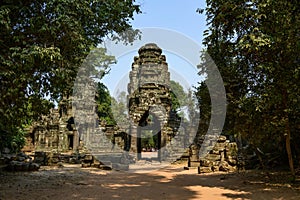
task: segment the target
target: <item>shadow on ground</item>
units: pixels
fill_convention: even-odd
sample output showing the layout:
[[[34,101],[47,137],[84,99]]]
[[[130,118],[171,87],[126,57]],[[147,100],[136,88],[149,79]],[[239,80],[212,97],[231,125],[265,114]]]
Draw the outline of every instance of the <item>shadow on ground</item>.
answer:
[[[98,169],[83,169],[79,167],[49,168],[37,172],[27,173],[0,173],[0,199],[17,199],[21,200],[30,199],[76,199],[87,200],[110,199],[136,199],[140,200],[155,199],[236,199],[253,199],[257,200],[262,199],[300,199],[299,189],[297,189],[288,184],[276,183],[276,181],[271,182],[261,181],[265,179],[262,174],[258,173],[228,174],[210,174],[198,175],[195,170],[185,170],[180,166],[174,166],[147,173],[129,173],[114,171],[102,171]]]

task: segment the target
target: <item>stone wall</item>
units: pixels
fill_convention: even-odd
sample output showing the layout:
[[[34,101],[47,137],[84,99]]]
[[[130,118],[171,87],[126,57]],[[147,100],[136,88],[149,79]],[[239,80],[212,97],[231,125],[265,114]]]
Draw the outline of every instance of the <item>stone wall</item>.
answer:
[[[211,148],[212,150],[203,158],[199,158],[199,149],[202,147],[194,144],[190,146],[190,157],[188,165],[190,167],[198,167],[199,169],[199,173],[204,173],[218,171],[225,171],[227,172],[232,171],[236,171],[237,169],[237,151],[238,153],[237,145],[235,142],[231,142],[225,138],[227,137],[221,135],[215,144]],[[196,141],[201,144],[204,139],[204,137],[200,138]]]
[[[59,104],[58,109],[51,109],[49,115],[41,117],[38,121],[34,122],[31,128],[27,130],[27,144],[22,150],[26,152],[31,151],[48,151],[65,152],[71,150],[75,150],[79,147],[79,142],[78,133],[74,125],[74,120],[72,115],[72,111],[71,100],[64,98]]]

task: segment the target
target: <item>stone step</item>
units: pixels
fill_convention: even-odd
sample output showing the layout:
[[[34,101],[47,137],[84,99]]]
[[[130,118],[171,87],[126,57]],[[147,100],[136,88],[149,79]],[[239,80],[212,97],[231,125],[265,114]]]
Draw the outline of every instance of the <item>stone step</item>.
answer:
[[[121,162],[122,154],[114,154],[116,153],[111,154],[95,153],[93,153],[94,158],[99,161],[101,162],[102,161],[109,161],[113,163],[119,163]]]
[[[116,170],[127,171],[129,170],[129,164],[124,164],[116,163],[112,163],[112,168]]]
[[[129,170],[129,164],[125,163],[122,163],[122,153],[104,153],[100,152],[102,153],[93,153],[93,155],[96,160],[100,162],[99,167],[100,169],[109,170],[113,169],[116,170],[122,170],[126,171]]]

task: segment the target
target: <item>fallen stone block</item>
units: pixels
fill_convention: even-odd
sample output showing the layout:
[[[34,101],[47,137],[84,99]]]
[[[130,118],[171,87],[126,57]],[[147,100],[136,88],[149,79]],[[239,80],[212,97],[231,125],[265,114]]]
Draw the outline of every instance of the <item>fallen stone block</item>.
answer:
[[[40,166],[39,164],[35,163],[30,163],[29,167],[29,171],[35,171],[39,170]]]
[[[112,170],[112,167],[111,166],[101,165],[100,163],[99,168],[99,169],[106,170]]]
[[[198,167],[198,173],[208,173],[213,172],[211,167],[200,167],[202,166]]]
[[[207,154],[209,155],[205,156],[205,159],[212,161],[220,161],[221,160],[221,156],[220,155],[212,154]]]
[[[226,136],[221,135],[220,137],[219,137],[217,142],[220,143],[226,142]]]
[[[226,172],[230,171],[230,167],[228,163],[225,161],[224,161],[220,163],[219,167],[219,171],[223,171]]]
[[[104,168],[102,169],[108,168],[112,169],[112,162],[111,161],[107,161],[101,160],[100,163],[99,168]]]
[[[213,164],[213,162],[209,160],[205,159],[201,159],[203,160],[200,160],[200,166],[207,167],[211,167]]]
[[[91,163],[82,163],[81,166],[83,168],[91,167]]]
[[[129,170],[129,165],[127,164],[113,163],[112,162],[112,167],[114,170],[127,171]]]
[[[98,168],[99,168],[100,164],[101,163],[93,163],[92,162],[91,167]]]
[[[93,156],[91,154],[87,154],[85,155],[83,160],[87,162],[90,161],[94,160],[93,159]]]
[[[219,171],[219,166],[215,165],[211,167],[212,171],[214,172]]]
[[[228,156],[227,161],[231,166],[233,166],[237,165],[237,159],[233,158],[232,156]]]
[[[25,162],[16,161],[12,161],[7,165],[6,169],[9,171],[35,171],[39,169],[40,167],[40,165],[39,164],[30,162],[31,163]]]

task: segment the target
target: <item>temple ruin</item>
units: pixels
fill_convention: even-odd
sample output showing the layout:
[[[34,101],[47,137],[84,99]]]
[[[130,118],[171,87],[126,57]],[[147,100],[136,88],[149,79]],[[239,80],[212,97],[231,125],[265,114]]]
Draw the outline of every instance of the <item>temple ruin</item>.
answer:
[[[60,102],[57,109],[51,109],[49,115],[45,116],[42,116],[40,120],[33,123],[31,129],[28,130],[27,144],[23,150],[26,151],[49,151],[66,152],[70,150],[76,150],[79,145],[79,136],[74,124],[74,119],[72,113],[72,108],[70,99],[63,98]]]
[[[95,83],[87,76],[81,76],[76,84],[76,90],[72,97],[63,98],[59,104],[57,109],[51,109],[49,116],[43,116],[40,121],[33,123],[32,128],[28,130],[27,145],[23,150],[28,151],[43,152],[54,152],[58,154],[68,152],[89,154],[93,156],[86,156],[83,165],[94,166],[108,165],[114,168],[128,169],[129,164],[133,161],[144,160],[143,151],[144,147],[142,143],[145,134],[151,135],[155,141],[155,151],[157,154],[150,159],[161,162],[166,161],[171,162],[175,161],[184,154],[187,158],[189,167],[201,166],[202,172],[207,171],[222,170],[233,170],[236,165],[236,144],[228,141],[225,136],[221,136],[216,145],[205,159],[200,160],[197,153],[201,145],[200,139],[191,145],[193,138],[189,135],[198,127],[198,123],[190,127],[186,127],[172,106],[172,101],[170,85],[170,75],[165,55],[162,54],[162,49],[152,42],[141,47],[138,51],[138,56],[134,57],[129,76],[128,93],[128,110],[129,115],[128,130],[123,130],[116,126],[109,126],[99,121],[96,114],[95,89]],[[88,74],[84,68],[81,74]],[[202,138],[198,136],[195,138]]]
[[[143,137],[143,132],[147,131],[151,131],[151,134],[157,135],[157,143],[156,149],[158,149],[158,153],[156,159],[160,161],[167,159],[171,152],[168,152],[167,145],[176,134],[180,125],[180,118],[172,107],[172,100],[170,92],[170,74],[168,70],[168,65],[166,61],[166,57],[162,54],[162,50],[156,44],[150,43],[140,48],[138,52],[140,56],[136,56],[132,65],[132,70],[130,73],[130,83],[128,84],[129,102],[129,112],[131,120],[130,128],[131,144],[130,150],[137,153],[137,159],[142,159],[142,148],[141,141]]]

